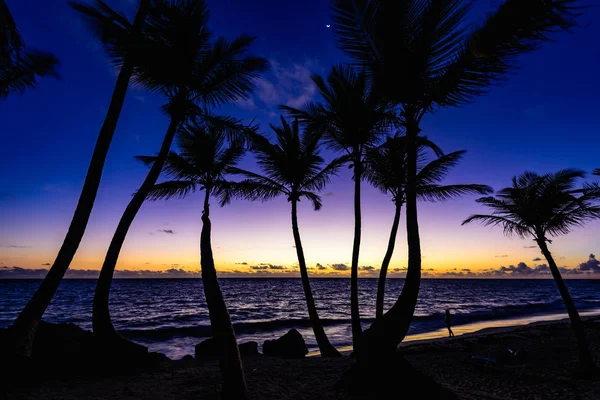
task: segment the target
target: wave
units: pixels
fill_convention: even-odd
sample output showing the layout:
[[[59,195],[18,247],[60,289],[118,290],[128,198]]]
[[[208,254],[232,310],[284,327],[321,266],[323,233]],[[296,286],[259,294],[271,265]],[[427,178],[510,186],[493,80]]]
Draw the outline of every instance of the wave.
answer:
[[[453,314],[453,325],[460,325],[470,323],[495,320],[502,320],[528,316],[552,314],[566,310],[561,300],[550,303],[532,303],[517,305],[510,305],[494,307],[488,310]],[[123,335],[131,339],[158,341],[181,337],[195,337],[200,338],[212,336],[210,325],[195,325],[193,326],[169,326],[150,329],[124,329],[118,331]],[[284,319],[264,321],[253,321],[234,323],[234,329],[237,334],[250,334],[260,332],[272,332],[296,328],[311,328],[310,320],[306,319]],[[411,330],[421,332],[438,329],[443,326],[444,313],[437,312],[431,314],[414,316]],[[330,327],[350,324],[350,318],[322,318],[321,321],[324,327]],[[597,304],[584,302],[577,305],[579,310],[597,308]],[[368,324],[373,322],[375,318],[362,318],[361,323]]]

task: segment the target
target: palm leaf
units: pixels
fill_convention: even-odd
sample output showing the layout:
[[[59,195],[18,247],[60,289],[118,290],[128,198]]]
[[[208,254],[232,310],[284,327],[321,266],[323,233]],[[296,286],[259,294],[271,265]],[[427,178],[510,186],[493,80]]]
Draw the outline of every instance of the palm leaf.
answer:
[[[147,199],[154,201],[161,199],[165,199],[168,200],[172,198],[176,198],[181,199],[188,196],[188,195],[196,190],[196,183],[193,181],[167,181],[154,185],[148,194]]]
[[[492,193],[493,189],[487,185],[473,184],[456,184],[452,185],[446,185],[442,186],[436,185],[419,185],[417,195],[420,200],[435,202],[433,201],[443,201],[469,194],[479,194],[479,195]]]

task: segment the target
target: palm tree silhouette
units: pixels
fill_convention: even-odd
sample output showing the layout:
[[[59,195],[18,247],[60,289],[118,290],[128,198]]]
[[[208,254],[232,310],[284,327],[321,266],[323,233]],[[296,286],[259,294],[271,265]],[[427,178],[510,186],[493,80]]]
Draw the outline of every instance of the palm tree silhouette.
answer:
[[[407,142],[404,136],[390,137],[383,145],[368,150],[366,157],[366,168],[365,177],[372,185],[391,197],[395,207],[395,212],[387,249],[381,266],[376,301],[376,318],[382,317],[383,313],[386,278],[388,268],[394,249],[398,229],[401,210],[405,200],[406,175]],[[420,200],[431,201],[442,201],[468,194],[487,194],[493,191],[489,186],[476,184],[462,184],[442,185],[438,184],[460,160],[466,151],[458,151],[444,155],[439,148],[424,137],[418,137],[418,154],[417,195]],[[432,149],[439,157],[425,164],[426,158],[425,149]]]
[[[124,211],[107,251],[95,292],[93,310],[93,325],[94,333],[108,342],[125,344],[123,339],[117,334],[111,321],[108,307],[110,286],[118,258],[129,228],[147,196],[157,180],[168,155],[174,137],[181,124],[191,117],[205,119],[207,123],[220,125],[230,136],[239,135],[244,129],[238,122],[228,118],[215,117],[208,111],[209,107],[231,102],[248,95],[254,87],[253,79],[268,67],[264,59],[245,55],[254,38],[246,36],[241,36],[231,41],[221,38],[211,43],[211,33],[207,28],[208,13],[206,1],[180,0],[159,0],[149,12],[146,33],[152,43],[157,43],[151,54],[145,53],[140,62],[139,82],[161,88],[161,92],[169,101],[164,107],[170,122],[156,159],[142,184],[136,192]]]
[[[593,174],[594,175],[600,176],[600,168],[596,168],[598,169],[594,169]]]
[[[372,83],[372,96],[385,98],[396,107],[402,119],[408,141],[407,160],[407,178],[405,194],[408,252],[408,270],[402,292],[395,306],[374,322],[365,333],[365,346],[372,346],[361,361],[361,365],[383,366],[380,356],[393,354],[397,346],[405,337],[415,310],[421,279],[421,255],[417,208],[417,136],[421,133],[420,124],[424,116],[441,107],[455,107],[473,102],[478,96],[486,94],[493,85],[501,83],[514,68],[519,55],[538,49],[555,32],[571,28],[578,13],[577,1],[507,0],[476,29],[469,32],[466,17],[472,2],[457,0],[432,1],[410,0],[405,1],[387,0],[333,0],[333,27],[337,44],[368,77]]]
[[[213,336],[222,347],[220,353],[220,367],[223,378],[223,398],[228,400],[247,399],[247,392],[238,345],[232,324],[217,278],[211,244],[210,197],[216,197],[222,207],[230,202],[233,183],[226,180],[227,170],[237,164],[243,156],[245,151],[243,144],[235,141],[226,148],[225,143],[227,134],[223,129],[212,127],[199,121],[186,123],[178,134],[177,139],[180,153],[170,152],[165,161],[164,171],[171,180],[154,185],[148,193],[148,199],[152,200],[178,198],[183,198],[199,190],[204,190],[205,194],[202,216],[202,227],[200,243],[201,266],[203,287],[209,313]],[[138,156],[146,165],[152,165],[157,161],[158,157]]]
[[[322,207],[321,199],[315,192],[323,189],[342,164],[342,160],[336,159],[323,168],[324,159],[319,155],[321,134],[308,130],[301,134],[296,121],[291,125],[281,116],[281,126],[270,125],[276,136],[276,144],[271,144],[267,138],[259,134],[250,135],[250,143],[264,175],[254,173],[235,168],[230,172],[243,175],[247,178],[240,183],[238,194],[252,200],[259,199],[266,201],[279,196],[286,196],[291,205],[292,229],[309,317],[321,355],[325,357],[341,356],[328,339],[318,315],[309,280],[297,219],[297,203],[303,198],[309,199],[316,211]]]
[[[37,78],[48,76],[58,77],[56,70],[58,63],[57,58],[52,54],[31,49],[25,49],[25,44],[16,26],[16,24],[4,0],[0,0],[0,100],[4,100],[10,94],[14,92],[24,93],[27,88],[34,88],[37,83]]]
[[[310,130],[324,132],[323,140],[331,149],[345,154],[353,167],[354,191],[354,235],[351,268],[351,313],[353,348],[357,352],[362,334],[359,311],[358,294],[358,267],[361,236],[361,183],[363,172],[364,155],[367,149],[380,141],[394,119],[385,102],[371,93],[367,76],[363,73],[357,72],[350,67],[338,65],[333,67],[326,81],[321,77],[316,75],[311,77],[323,99],[323,103],[309,103],[299,109],[284,106],[280,107],[301,122],[306,123]]]
[[[132,76],[136,57],[144,52],[144,47],[140,46],[141,32],[148,8],[149,0],[142,0],[132,24],[119,12],[113,10],[100,0],[96,0],[94,7],[76,3],[70,3],[73,8],[81,13],[103,43],[107,53],[115,65],[120,66],[120,70],[105,119],[99,133],[78,203],[63,243],[52,266],[38,289],[13,324],[11,329],[14,334],[10,344],[15,353],[29,357],[37,326],[54,295],[77,250],[86,229],[101,179],[104,164],[124,101],[129,82]]]
[[[598,194],[592,190],[575,188],[576,180],[585,176],[585,172],[567,168],[558,172],[541,175],[528,171],[512,179],[512,186],[501,190],[494,196],[479,198],[477,202],[492,209],[493,213],[489,215],[475,214],[464,221],[463,225],[477,220],[485,226],[502,226],[506,236],[530,237],[534,239],[548,263],[553,277],[566,307],[577,342],[580,363],[584,371],[591,372],[595,367],[588,345],[582,322],[547,244],[551,237],[568,234],[575,226],[581,226],[589,220],[600,217],[600,206],[597,202]]]

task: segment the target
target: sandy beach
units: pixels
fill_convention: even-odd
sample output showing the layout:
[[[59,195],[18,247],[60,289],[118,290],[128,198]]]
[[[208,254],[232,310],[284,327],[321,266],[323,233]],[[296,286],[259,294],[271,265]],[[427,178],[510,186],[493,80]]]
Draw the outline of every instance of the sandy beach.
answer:
[[[420,370],[438,381],[464,399],[504,399],[541,400],[545,399],[580,400],[600,398],[600,379],[585,380],[572,377],[576,364],[575,342],[567,320],[536,322],[521,326],[490,328],[452,338],[423,339],[404,343],[400,349],[405,358]],[[193,358],[175,361],[165,361],[153,368],[135,371],[119,376],[69,376],[44,380],[34,385],[15,386],[6,390],[3,397],[9,399],[218,399],[220,376],[216,361],[197,364]],[[341,375],[353,362],[352,358],[328,359],[309,357],[299,360],[284,360],[260,355],[244,358],[244,366],[251,399],[347,399],[343,393],[336,392],[335,385]],[[591,347],[596,359],[600,359],[600,316],[586,317],[586,328]],[[398,399],[420,398],[418,393],[411,394],[398,391]],[[399,376],[399,388],[410,388],[410,382],[403,382]],[[509,350],[520,350],[519,357],[511,358]]]

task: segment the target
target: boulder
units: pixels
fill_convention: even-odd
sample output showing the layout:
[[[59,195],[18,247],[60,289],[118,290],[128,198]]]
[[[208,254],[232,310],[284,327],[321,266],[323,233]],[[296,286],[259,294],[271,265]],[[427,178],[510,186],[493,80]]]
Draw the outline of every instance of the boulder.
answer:
[[[242,356],[255,356],[260,354],[258,351],[258,343],[255,341],[249,341],[251,342],[247,342],[239,344],[239,349],[241,357]]]
[[[181,361],[190,362],[188,361],[193,361],[194,359],[194,357],[193,356],[188,354],[181,358]]]
[[[289,359],[304,358],[308,351],[306,344],[301,334],[296,329],[292,329],[278,339],[274,340],[266,340],[263,345],[263,355]]]
[[[220,351],[220,347],[217,342],[218,341],[214,338],[209,338],[201,342],[195,346],[195,359],[197,360],[218,359]]]

